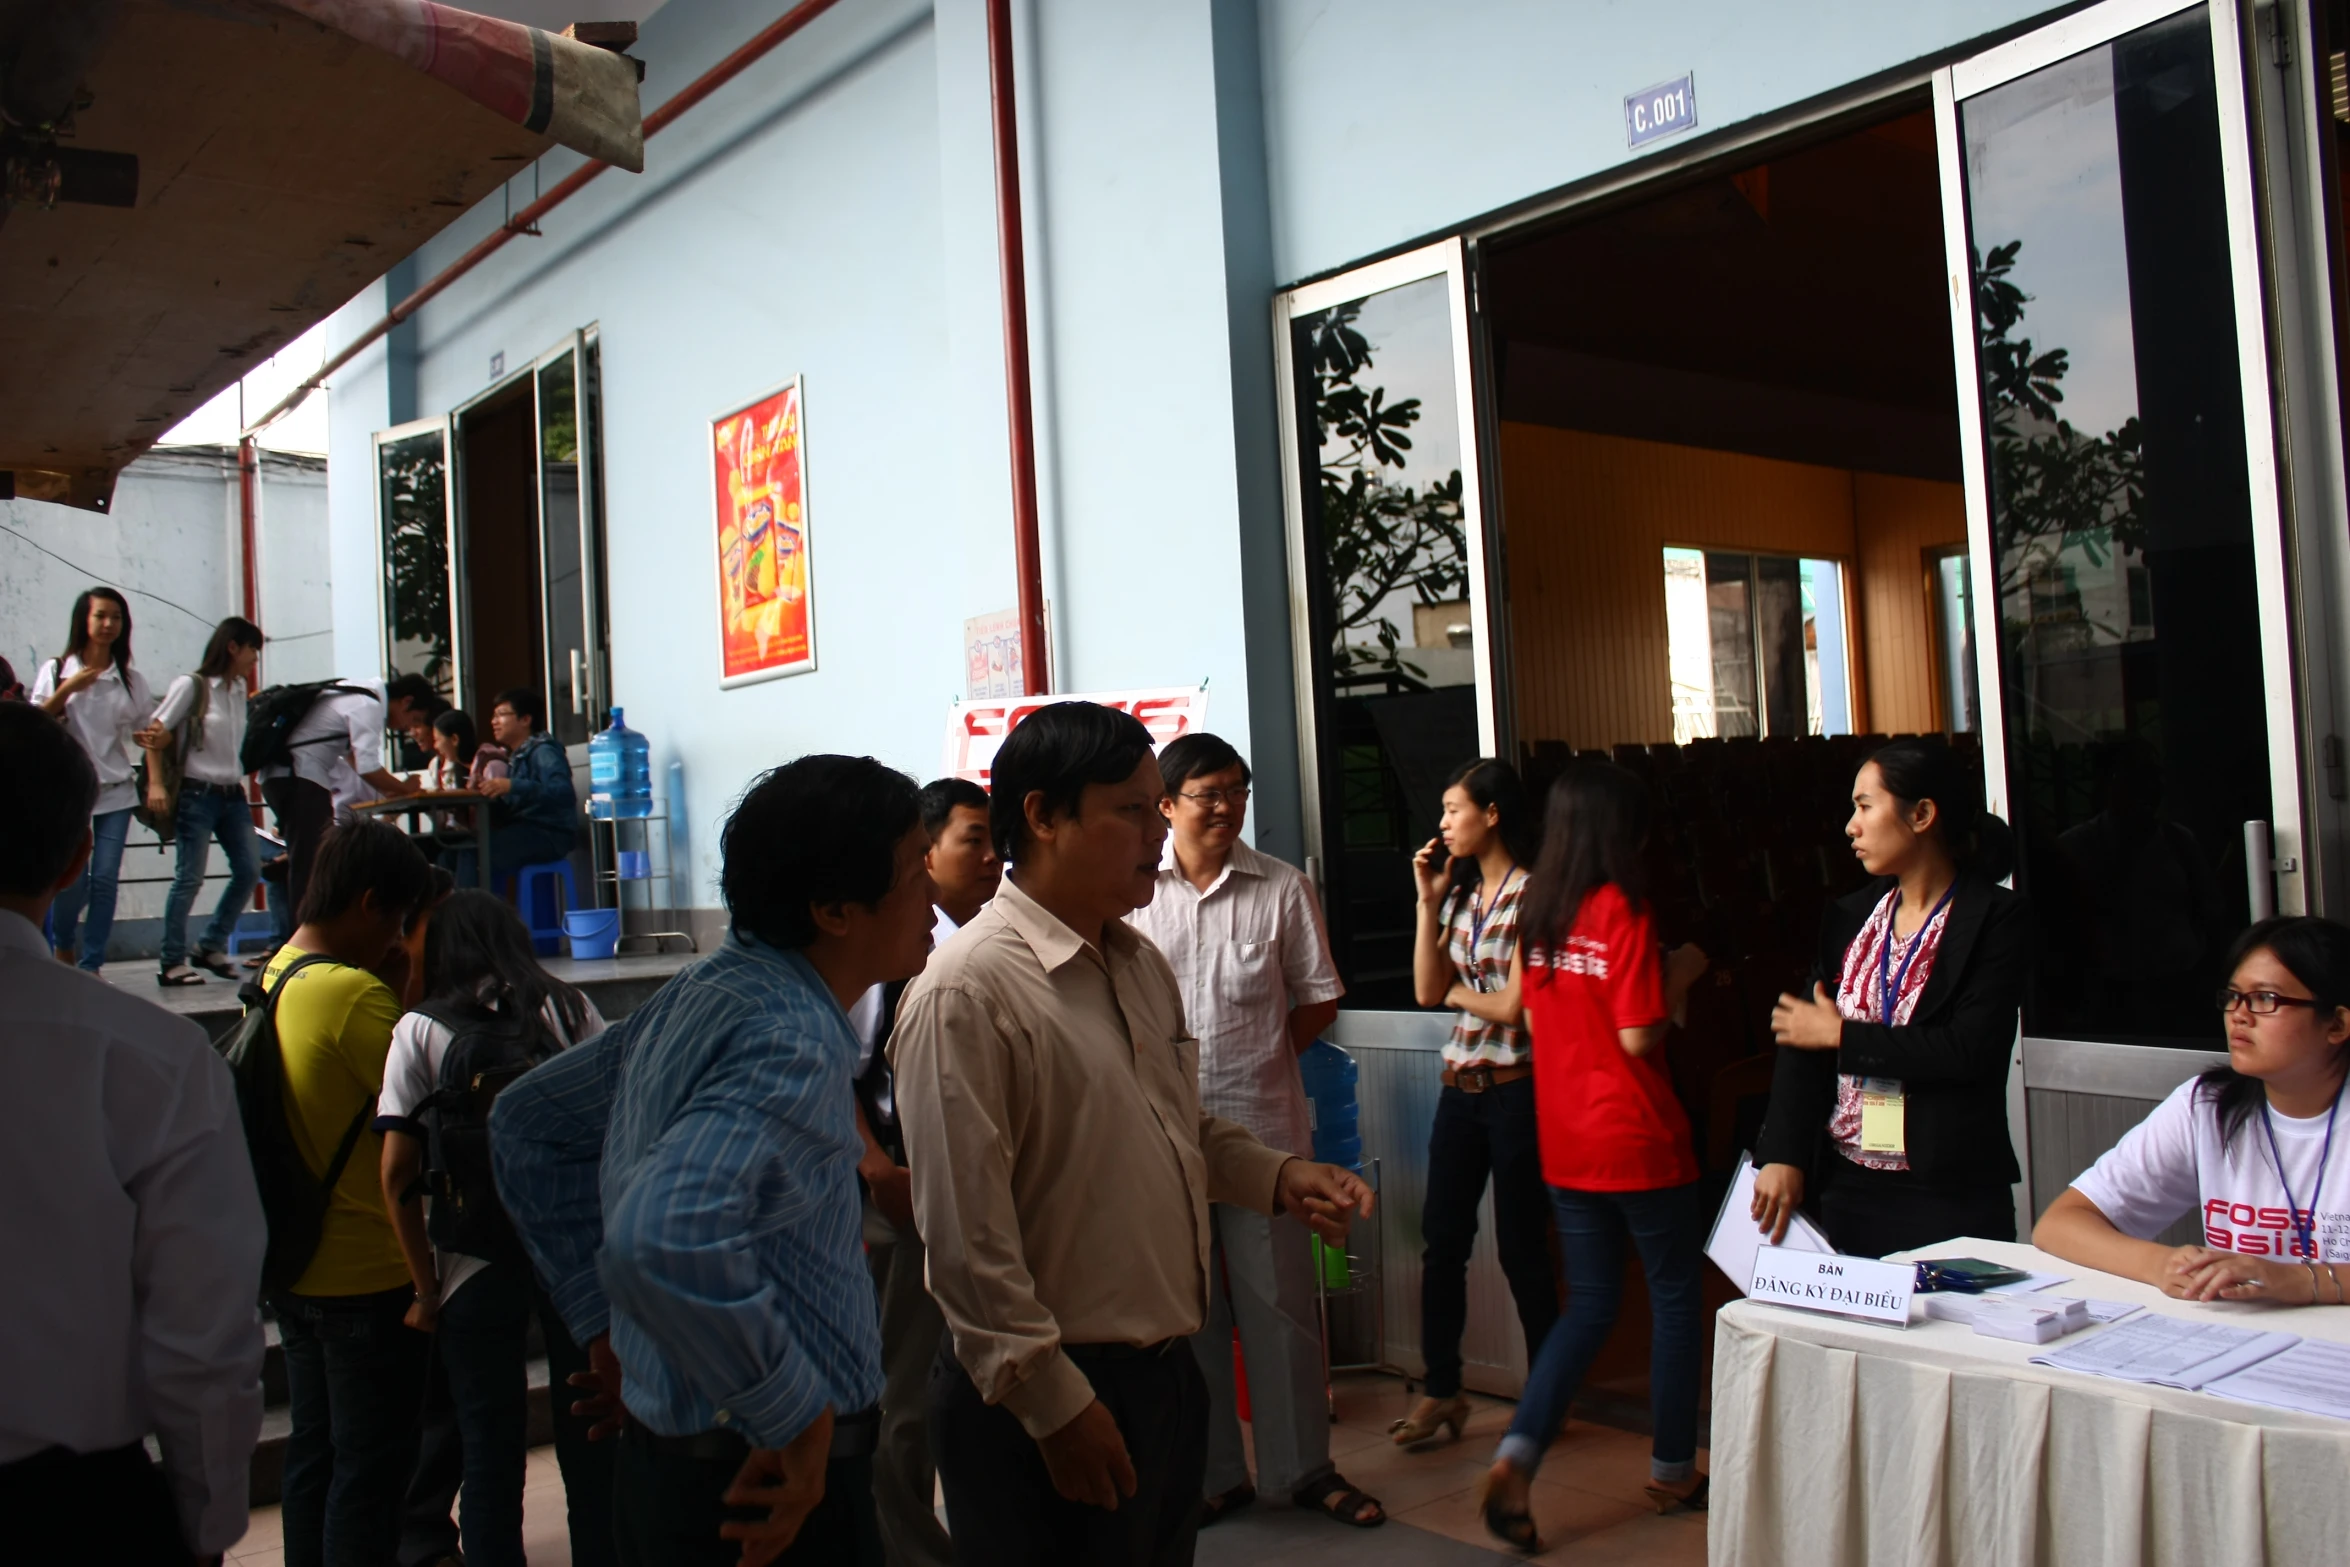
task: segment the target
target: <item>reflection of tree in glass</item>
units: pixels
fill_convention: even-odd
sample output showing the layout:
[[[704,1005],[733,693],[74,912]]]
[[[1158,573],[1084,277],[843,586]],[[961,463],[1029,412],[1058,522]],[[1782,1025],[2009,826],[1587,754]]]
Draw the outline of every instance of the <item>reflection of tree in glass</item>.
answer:
[[[1412,442],[1406,431],[1422,414],[1418,397],[1388,403],[1384,386],[1365,389],[1355,383],[1372,365],[1371,344],[1353,324],[1362,307],[1358,301],[1324,312],[1312,329],[1306,353],[1315,382],[1315,414],[1319,454],[1320,532],[1334,594],[1332,637],[1337,671],[1382,670],[1418,677],[1425,672],[1399,658],[1400,629],[1379,610],[1392,593],[1409,588],[1424,605],[1456,600],[1465,594],[1467,582],[1460,469],[1422,489],[1381,475],[1382,468],[1402,469]],[[1350,642],[1350,633],[1368,629],[1378,646]]]
[[[448,545],[444,463],[437,438],[385,447],[380,467],[386,520],[391,632],[397,650],[421,649],[425,661],[420,671],[447,696],[452,688]]]
[[[1988,416],[1998,588],[2002,604],[2057,568],[2069,552],[2096,568],[2106,568],[2117,550],[2142,550],[2145,532],[2143,438],[2136,414],[2103,436],[2084,436],[2057,411],[2070,354],[2062,347],[2041,350],[2028,338],[2015,334],[2030,299],[2011,278],[2022,241],[2011,241],[1975,258],[1976,301]],[[2118,642],[2127,630],[2082,619],[2093,631]]]

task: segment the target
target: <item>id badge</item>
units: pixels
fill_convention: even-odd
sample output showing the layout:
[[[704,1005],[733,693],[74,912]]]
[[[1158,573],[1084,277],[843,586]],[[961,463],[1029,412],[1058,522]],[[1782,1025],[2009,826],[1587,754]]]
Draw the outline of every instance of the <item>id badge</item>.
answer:
[[[1892,1078],[1868,1077],[1861,1082],[1861,1151],[1873,1153],[1906,1154],[1905,1125],[1905,1094],[1901,1081]]]

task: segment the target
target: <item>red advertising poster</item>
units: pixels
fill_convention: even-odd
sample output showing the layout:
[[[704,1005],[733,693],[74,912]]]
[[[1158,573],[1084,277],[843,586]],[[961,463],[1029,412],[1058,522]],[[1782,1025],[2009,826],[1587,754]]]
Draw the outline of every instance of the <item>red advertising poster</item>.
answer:
[[[715,517],[720,596],[721,686],[729,686],[812,670],[815,662],[808,524],[805,496],[802,384],[797,378],[755,402],[714,419],[712,428]]]

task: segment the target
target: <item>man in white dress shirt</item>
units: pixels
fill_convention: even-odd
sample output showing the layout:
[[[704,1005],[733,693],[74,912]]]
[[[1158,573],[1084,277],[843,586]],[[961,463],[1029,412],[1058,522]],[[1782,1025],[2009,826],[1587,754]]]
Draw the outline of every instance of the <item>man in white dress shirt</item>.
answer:
[[[199,1027],[52,959],[39,929],[50,901],[81,872],[92,846],[89,818],[98,783],[89,759],[59,723],[29,705],[0,704],[0,964],[0,1190],[0,1244],[14,1264],[0,1303],[0,1530],[8,1560],[136,1564],[216,1560],[246,1532],[249,1467],[262,1416],[263,1335],[255,1306],[266,1234],[227,1066]],[[160,1467],[142,1446],[150,1434],[160,1441]]]
[[[441,699],[425,677],[409,673],[383,681],[338,682],[320,693],[287,735],[288,762],[263,767],[259,774],[263,794],[288,849],[287,906],[299,910],[319,843],[336,821],[349,819],[353,803],[417,792],[420,786],[399,777],[387,768],[382,746],[387,728],[406,728],[414,713]]]
[[[1186,1018],[1199,1041],[1199,1091],[1204,1111],[1240,1123],[1268,1147],[1311,1159],[1311,1134],[1297,1057],[1331,1024],[1341,992],[1314,891],[1300,871],[1241,842],[1251,772],[1237,751],[1220,737],[1202,733],[1179,737],[1159,755],[1170,840],[1153,899],[1127,921],[1157,944],[1177,974]],[[1309,1232],[1299,1220],[1216,1204],[1208,1320],[1191,1341],[1209,1389],[1209,1439],[1203,1518],[1209,1524],[1254,1499],[1239,1428],[1232,1342],[1236,1323],[1247,1369],[1258,1479],[1264,1489],[1362,1528],[1385,1521],[1379,1503],[1346,1483],[1331,1463],[1323,1358]]]

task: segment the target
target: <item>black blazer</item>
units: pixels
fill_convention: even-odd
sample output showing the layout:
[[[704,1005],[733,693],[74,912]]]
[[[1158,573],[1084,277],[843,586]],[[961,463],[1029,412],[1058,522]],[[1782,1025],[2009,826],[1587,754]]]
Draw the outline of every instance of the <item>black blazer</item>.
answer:
[[[1929,977],[1908,1025],[1844,1022],[1841,1047],[1834,1051],[1779,1047],[1768,1110],[1754,1154],[1758,1164],[1787,1163],[1805,1171],[1815,1192],[1821,1161],[1838,1157],[1825,1132],[1834,1109],[1839,1074],[1898,1078],[1906,1089],[1905,1131],[1910,1169],[1921,1182],[1950,1188],[2010,1185],[2021,1178],[2009,1137],[2006,1109],[2009,1066],[2033,950],[2031,909],[2027,897],[1969,872],[1962,872]],[[1834,992],[1848,947],[1893,882],[1881,877],[1826,910],[1814,978]]]

